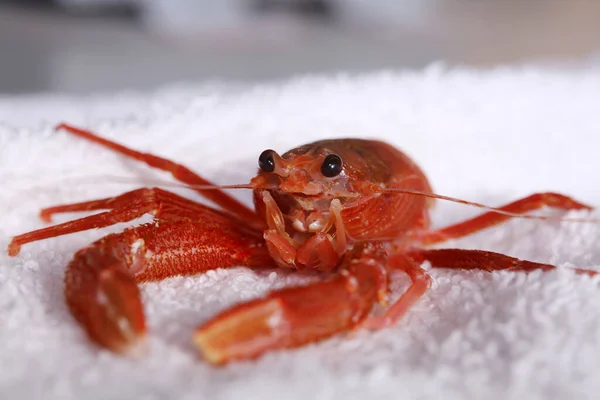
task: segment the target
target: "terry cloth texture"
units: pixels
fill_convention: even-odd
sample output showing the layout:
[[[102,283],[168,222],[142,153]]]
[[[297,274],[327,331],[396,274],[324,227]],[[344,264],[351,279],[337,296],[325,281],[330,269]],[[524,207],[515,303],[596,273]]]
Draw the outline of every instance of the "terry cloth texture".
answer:
[[[600,269],[600,225],[515,220],[444,246],[492,250],[561,267],[557,272],[531,273],[431,270],[434,286],[397,326],[377,332],[360,331],[294,350],[274,352],[254,361],[214,368],[199,358],[190,341],[193,328],[233,304],[263,295],[271,289],[306,282],[306,278],[282,271],[254,272],[244,268],[212,271],[201,276],[177,277],[141,286],[151,333],[145,354],[133,359],[116,356],[91,344],[68,312],[63,295],[63,270],[75,251],[103,235],[122,230],[127,224],[65,236],[24,246],[16,259],[0,253],[0,398],[5,399],[459,399],[596,399],[600,390],[600,284],[597,279],[575,275],[565,267]],[[246,87],[242,85],[176,85],[150,93],[127,92],[74,97],[56,94],[0,98],[0,246],[5,249],[13,235],[45,226],[36,214],[41,207],[111,196],[142,186],[155,186],[155,180],[169,181],[171,177],[62,132],[54,132],[51,127],[63,121],[87,128],[131,147],[176,160],[218,183],[245,183],[256,171],[257,156],[267,147],[280,151],[322,138],[356,137],[384,139],[404,150],[422,166],[437,192],[497,206],[538,191],[558,191],[594,205],[600,206],[600,73],[591,70],[578,72],[531,69],[502,69],[486,72],[433,67],[421,72],[299,78],[285,83]],[[432,213],[435,227],[473,217],[479,210],[456,204],[439,202]],[[393,282],[394,297],[407,287],[409,279],[398,273]],[[570,212],[569,217],[600,216],[597,212]],[[250,204],[250,192],[239,191],[234,194]],[[171,190],[197,200],[195,193],[177,188]],[[82,214],[57,215],[56,222],[69,220]],[[546,209],[540,213],[562,214]]]

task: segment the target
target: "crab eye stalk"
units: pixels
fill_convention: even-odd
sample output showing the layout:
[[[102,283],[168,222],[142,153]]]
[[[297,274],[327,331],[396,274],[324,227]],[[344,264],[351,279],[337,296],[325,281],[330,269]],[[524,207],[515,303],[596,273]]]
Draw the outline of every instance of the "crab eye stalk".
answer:
[[[336,176],[341,173],[343,168],[343,164],[342,160],[338,155],[334,154],[328,154],[325,158],[321,167],[321,172],[323,176],[331,178]]]
[[[261,170],[268,173],[273,172],[275,168],[275,164],[273,154],[273,150],[268,149],[262,152],[259,157],[258,161],[258,165]]]

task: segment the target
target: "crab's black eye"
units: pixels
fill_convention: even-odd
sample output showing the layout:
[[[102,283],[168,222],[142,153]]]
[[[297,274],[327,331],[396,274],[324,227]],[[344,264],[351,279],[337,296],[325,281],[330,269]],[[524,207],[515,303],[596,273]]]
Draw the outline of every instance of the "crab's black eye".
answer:
[[[342,160],[338,155],[334,154],[328,154],[325,158],[321,167],[321,173],[326,177],[334,177],[340,174],[343,168],[343,164]]]
[[[260,155],[258,161],[258,165],[261,170],[268,173],[273,172],[275,168],[275,164],[273,156],[273,150],[264,150]]]

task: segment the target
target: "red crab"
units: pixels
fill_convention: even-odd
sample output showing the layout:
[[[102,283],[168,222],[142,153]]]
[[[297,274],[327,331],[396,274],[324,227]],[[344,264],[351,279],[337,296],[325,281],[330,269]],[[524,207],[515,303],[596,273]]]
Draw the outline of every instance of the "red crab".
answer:
[[[429,289],[431,278],[419,265],[426,260],[435,268],[529,271],[535,269],[552,270],[552,265],[519,260],[505,255],[484,251],[455,249],[427,250],[425,246],[464,236],[498,224],[512,217],[546,206],[568,210],[591,209],[586,205],[557,193],[535,194],[461,223],[432,231],[429,225],[429,210],[434,198],[477,204],[433,194],[424,173],[410,158],[390,145],[379,141],[355,139],[323,140],[295,148],[280,156],[271,149],[260,154],[258,175],[247,185],[229,186],[253,189],[255,212],[186,167],[162,158],[130,149],[81,129],[62,124],[59,128],[153,167],[167,171],[219,207],[212,208],[158,188],[142,188],[110,198],[47,208],[41,211],[41,218],[48,222],[54,214],[62,212],[106,210],[97,214],[14,237],[7,251],[15,257],[23,244],[75,232],[132,220],[148,213],[154,215],[154,222],[130,228],[107,236],[78,251],[67,267],[65,278],[65,294],[69,309],[95,342],[116,352],[126,352],[146,336],[145,319],[137,283],[183,274],[197,274],[211,269],[244,266],[252,268],[275,266],[303,271],[333,271],[332,277],[322,282],[275,291],[263,298],[238,305],[216,316],[195,331],[194,341],[206,360],[215,364],[256,357],[269,350],[295,347],[361,326],[377,329],[394,324]],[[389,275],[394,269],[410,275],[413,284],[379,317],[369,315],[375,303],[386,304]],[[580,273],[596,274],[587,270],[575,270]]]

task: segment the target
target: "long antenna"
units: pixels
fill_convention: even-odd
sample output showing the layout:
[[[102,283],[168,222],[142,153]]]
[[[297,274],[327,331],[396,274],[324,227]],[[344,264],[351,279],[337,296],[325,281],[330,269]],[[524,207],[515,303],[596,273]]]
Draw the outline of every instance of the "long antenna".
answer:
[[[382,188],[379,192],[386,193],[397,193],[421,196],[431,198],[467,205],[515,218],[536,220],[555,221],[569,222],[588,223],[600,223],[600,219],[596,218],[570,218],[547,216],[529,215],[516,213],[489,206],[479,203],[432,193],[408,189],[396,188]]]
[[[552,221],[582,223],[600,223],[600,218],[569,218],[561,217],[520,214],[485,205],[480,203],[438,194],[410,189],[398,188],[389,188],[376,187],[364,193],[395,193],[419,196],[447,201],[470,206],[514,218],[534,220]],[[154,180],[144,180],[143,184],[150,185],[155,185],[161,187],[209,190],[234,189],[276,189],[277,186],[254,187],[250,184],[210,185],[191,185],[153,179]],[[111,183],[122,183],[126,184],[139,183],[139,181],[117,176],[104,175],[102,178],[106,178]],[[90,184],[97,184],[99,180],[89,181]],[[79,183],[86,183],[85,181]]]

